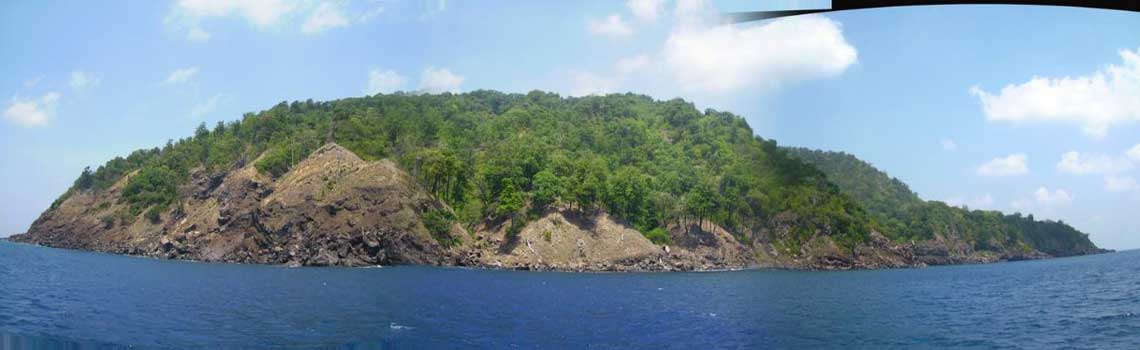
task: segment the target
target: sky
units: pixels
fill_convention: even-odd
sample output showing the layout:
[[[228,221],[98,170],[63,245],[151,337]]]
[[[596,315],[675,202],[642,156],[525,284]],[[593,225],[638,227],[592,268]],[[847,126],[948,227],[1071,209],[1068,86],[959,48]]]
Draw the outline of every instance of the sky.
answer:
[[[0,4],[0,237],[21,232],[88,166],[95,167],[114,157],[190,135],[195,125],[239,119],[243,113],[262,111],[282,101],[333,99],[399,91],[439,93],[487,89],[523,93],[538,89],[573,96],[636,91],[660,99],[683,98],[705,108],[729,111],[746,118],[757,134],[785,145],[849,152],[909,184],[923,198],[974,208],[1026,213],[1075,225],[1101,247],[1116,249],[1140,248],[1140,77],[1140,13],[1059,7],[994,5],[923,6],[849,11],[728,25],[717,17],[720,12],[827,7],[828,1],[443,1],[357,1],[209,0],[80,2],[15,0]]]

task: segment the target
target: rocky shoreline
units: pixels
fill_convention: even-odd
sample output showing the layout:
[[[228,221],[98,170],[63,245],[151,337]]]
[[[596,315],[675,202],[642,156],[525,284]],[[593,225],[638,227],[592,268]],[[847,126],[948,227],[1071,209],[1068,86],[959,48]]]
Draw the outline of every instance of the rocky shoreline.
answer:
[[[23,234],[17,234],[3,239],[11,242],[56,248],[97,252],[147,258],[204,262],[246,264],[267,264],[293,267],[310,266],[372,267],[379,266],[420,265],[458,267],[501,270],[568,272],[613,272],[622,273],[645,272],[708,272],[770,269],[807,271],[868,270],[879,269],[920,268],[942,265],[960,265],[996,263],[1014,261],[1049,259],[1054,257],[1043,253],[999,255],[991,252],[983,252],[966,255],[921,255],[911,262],[900,264],[882,264],[832,257],[822,257],[811,259],[791,259],[777,263],[728,264],[708,259],[701,259],[690,254],[663,251],[655,256],[645,256],[619,260],[588,263],[558,263],[518,262],[504,263],[500,260],[482,260],[480,252],[470,251],[447,255],[435,260],[414,262],[386,259],[384,254],[375,254],[355,249],[335,251],[327,248],[310,249],[315,253],[290,253],[291,259],[283,261],[249,255],[237,258],[217,260],[205,259],[190,247],[186,247],[174,242],[164,242],[158,247],[149,250],[124,244],[64,245],[49,241],[40,241]],[[1103,250],[1094,254],[1112,252],[1112,250]],[[372,247],[380,246],[378,241]]]

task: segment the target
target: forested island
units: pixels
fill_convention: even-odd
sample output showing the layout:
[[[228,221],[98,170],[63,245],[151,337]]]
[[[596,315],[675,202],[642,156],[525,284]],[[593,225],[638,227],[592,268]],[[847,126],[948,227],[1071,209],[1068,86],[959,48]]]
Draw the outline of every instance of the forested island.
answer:
[[[921,199],[904,184],[849,154],[784,147],[756,135],[743,118],[726,112],[698,109],[684,100],[657,101],[644,95],[626,94],[572,98],[539,91],[514,95],[486,90],[459,94],[386,94],[324,102],[294,101],[213,126],[200,125],[192,136],[116,158],[93,170],[87,169],[25,232],[10,239],[49,246],[178,259],[249,263],[346,266],[420,264],[579,271],[699,270],[762,267],[809,269],[886,268],[1031,259],[1103,252],[1083,233],[1062,222],[1037,220],[1030,215],[964,209]]]

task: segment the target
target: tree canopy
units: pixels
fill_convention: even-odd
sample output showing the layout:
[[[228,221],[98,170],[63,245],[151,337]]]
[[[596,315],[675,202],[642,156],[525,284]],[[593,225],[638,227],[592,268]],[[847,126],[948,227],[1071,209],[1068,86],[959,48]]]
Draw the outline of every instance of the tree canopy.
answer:
[[[937,236],[945,238],[959,238],[971,243],[975,249],[984,250],[1016,249],[1025,246],[1056,256],[1070,255],[1095,249],[1087,235],[1060,221],[1036,221],[1032,215],[1024,216],[1020,213],[1006,214],[997,211],[979,210],[970,210],[964,207],[954,207],[938,201],[924,201],[904,183],[867,163],[847,153],[822,151],[790,147],[789,152],[815,166],[825,173],[844,192],[850,195],[866,208],[877,225],[889,237],[900,241],[933,239]]]

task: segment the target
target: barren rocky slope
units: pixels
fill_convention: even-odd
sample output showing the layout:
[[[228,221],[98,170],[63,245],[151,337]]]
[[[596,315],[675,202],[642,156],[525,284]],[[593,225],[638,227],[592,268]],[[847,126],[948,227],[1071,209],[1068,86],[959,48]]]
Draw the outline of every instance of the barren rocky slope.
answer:
[[[425,211],[442,208],[441,204],[419,190],[407,174],[388,161],[366,162],[338,145],[330,144],[318,150],[283,176],[275,180],[260,174],[250,165],[219,174],[193,173],[191,182],[179,188],[180,200],[155,222],[142,217],[116,217],[123,205],[119,201],[119,193],[128,176],[106,191],[77,193],[43,214],[24,235],[12,236],[13,240],[59,247],[192,260],[305,265],[454,264],[460,255],[433,239],[424,227],[420,217]],[[461,242],[467,237],[456,229],[453,238]]]

